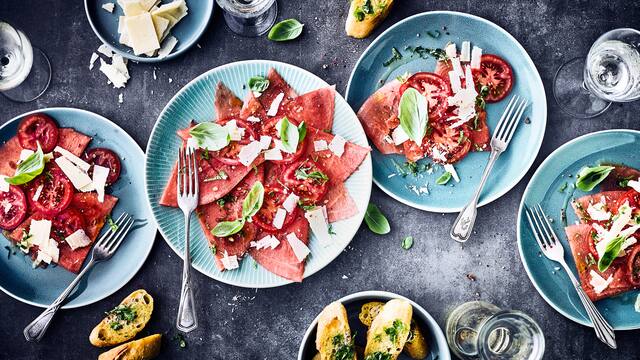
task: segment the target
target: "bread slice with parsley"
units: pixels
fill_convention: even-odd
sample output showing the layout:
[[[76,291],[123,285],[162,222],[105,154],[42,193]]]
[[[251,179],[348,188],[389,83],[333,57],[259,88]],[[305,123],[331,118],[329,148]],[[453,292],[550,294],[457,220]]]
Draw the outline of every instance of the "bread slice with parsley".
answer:
[[[386,18],[390,11],[393,4],[394,0],[352,0],[345,26],[345,30],[348,35],[355,38],[365,38]]]
[[[112,349],[99,355],[98,360],[149,360],[159,356],[161,345],[161,334],[154,334],[138,340],[128,342]]]
[[[338,302],[333,302],[323,309],[318,318],[316,341],[316,348],[319,352],[319,360],[333,360],[337,359],[356,360],[355,348],[353,343],[346,310],[342,303]]]
[[[397,359],[399,355],[402,351],[409,336],[413,307],[408,301],[400,299],[394,299],[387,302],[373,320],[367,332],[367,342],[365,350],[365,358],[383,358],[393,360]]]
[[[117,345],[134,338],[146,325],[150,318],[153,311],[153,298],[143,289],[135,291],[128,296],[116,307],[112,310],[106,313],[107,316],[93,329],[90,335],[90,341],[94,346],[101,347]]]

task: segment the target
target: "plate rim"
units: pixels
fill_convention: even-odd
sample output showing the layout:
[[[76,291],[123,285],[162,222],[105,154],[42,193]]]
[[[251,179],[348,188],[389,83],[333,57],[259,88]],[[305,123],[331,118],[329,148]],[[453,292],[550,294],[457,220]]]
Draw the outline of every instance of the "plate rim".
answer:
[[[548,155],[538,167],[529,181],[521,198],[517,214],[516,234],[517,238],[518,250],[521,262],[530,281],[534,286],[537,292],[545,301],[549,305],[559,313],[570,320],[581,325],[589,327],[593,327],[592,321],[582,319],[574,316],[562,309],[547,297],[546,293],[541,290],[541,286],[531,273],[528,263],[524,255],[523,244],[521,234],[523,227],[522,220],[522,213],[524,209],[525,198],[529,195],[532,190],[532,185],[537,178],[541,175],[541,169],[549,163],[555,160],[565,149],[578,142],[587,140],[591,137],[608,133],[631,133],[640,137],[640,131],[631,129],[607,129],[588,133],[572,139],[563,144]],[[612,325],[615,330],[633,330],[640,329],[640,323],[635,326],[628,326]]]
[[[220,65],[210,69],[197,76],[182,87],[167,103],[158,116],[149,137],[145,151],[145,177],[144,181],[148,204],[151,209],[154,220],[156,215],[153,211],[148,184],[148,155],[150,150],[151,140],[155,135],[157,129],[161,119],[169,109],[170,105],[190,87],[197,82],[214,72],[222,71],[235,66],[242,66],[254,64],[266,64],[271,66],[275,65],[283,67],[288,67],[301,72],[306,75],[317,78],[324,86],[332,86],[323,79],[311,72],[305,69],[292,64],[274,60],[255,59],[232,62]],[[288,285],[297,282],[280,277],[281,282],[267,285],[255,282],[242,282],[219,278],[215,274],[211,274],[200,266],[192,263],[192,267],[202,274],[213,280],[236,287],[261,289],[268,288],[274,288]],[[326,261],[314,271],[306,275],[306,266],[303,281],[323,269],[331,263],[344,252],[348,245],[352,242],[364,220],[366,211],[358,211],[357,217],[350,218],[350,220],[358,220],[359,226],[353,229],[353,233],[348,241],[346,241],[334,255],[328,257]],[[157,228],[165,242],[180,259],[184,261],[184,254],[171,243],[161,227],[158,224]],[[370,151],[357,169],[361,169],[366,162],[369,169],[368,174],[368,179],[373,179],[372,159]],[[367,202],[371,199],[372,181],[365,181],[367,187],[366,192]],[[356,113],[346,100],[336,89],[335,94],[342,97],[348,107],[357,119]],[[359,121],[356,124],[366,140],[366,135]]]
[[[443,347],[437,356],[442,360],[451,360],[451,353],[450,353],[446,337],[442,329],[433,316],[425,309],[421,305],[405,296],[391,292],[382,290],[366,290],[349,294],[331,302],[338,302],[342,303],[363,300],[369,298],[384,298],[389,300],[394,299],[401,299],[406,300],[423,315],[427,318],[429,325],[435,325],[438,331],[435,337],[439,347],[443,345]],[[304,352],[305,344],[310,340],[309,338],[312,332],[316,328],[321,310],[315,317],[309,325],[303,336],[298,349],[297,360],[301,360]]]
[[[418,13],[403,19],[392,25],[373,40],[367,47],[358,59],[351,72],[345,92],[345,100],[350,101],[350,97],[352,82],[356,70],[364,59],[373,49],[389,33],[406,22],[409,22],[422,17],[434,15],[446,15],[461,16],[482,22],[496,29],[506,35],[525,55],[525,59],[534,70],[534,74],[537,84],[542,91],[542,96],[546,99],[546,92],[539,72],[535,64],[526,50],[514,36],[500,26],[491,21],[476,15],[455,11],[438,10]],[[548,114],[548,109],[546,101],[539,105],[543,107],[544,119],[543,128],[536,145],[537,149],[525,169],[506,186],[492,195],[483,197],[477,206],[481,207],[490,203],[502,197],[515,187],[526,175],[533,165],[540,151],[546,130]],[[373,175],[373,181],[381,190],[394,199],[410,207],[429,212],[438,213],[453,213],[460,212],[464,206],[460,207],[441,207],[429,205],[424,205],[408,199],[405,199],[395,193],[389,188],[382,185]]]
[[[197,34],[195,38],[183,48],[170,54],[163,58],[138,56],[134,54],[120,50],[114,46],[99,32],[89,11],[89,1],[95,1],[93,0],[84,0],[85,14],[94,33],[102,43],[108,46],[111,50],[127,59],[144,63],[158,63],[170,60],[181,55],[192,47],[202,37],[213,17],[215,7],[212,0],[206,2],[207,7],[206,12],[207,19],[197,30]]]
[[[76,304],[66,303],[60,308],[65,309],[71,309],[83,307],[96,303],[112,295],[127,285],[140,270],[148,258],[154,245],[158,227],[157,226],[154,218],[147,224],[154,229],[155,234],[144,254],[139,258],[143,259],[130,275],[122,278],[121,282],[116,285],[112,291],[107,291],[103,294],[98,296],[94,299],[89,299]],[[101,119],[109,126],[117,128],[125,134],[127,139],[135,145],[135,149],[139,152],[141,157],[146,159],[146,156],[142,149],[132,137],[123,129],[117,124],[104,116],[85,109],[70,107],[47,107],[40,109],[33,110],[18,115],[12,118],[0,126],[0,132],[9,125],[19,120],[24,117],[34,113],[45,112],[52,110],[57,111],[68,111],[81,113]],[[11,292],[0,285],[0,290],[11,297],[23,303],[41,308],[47,308],[50,304],[41,303],[25,299]],[[153,213],[147,201],[147,210],[151,215]],[[65,289],[61,289],[61,292]]]

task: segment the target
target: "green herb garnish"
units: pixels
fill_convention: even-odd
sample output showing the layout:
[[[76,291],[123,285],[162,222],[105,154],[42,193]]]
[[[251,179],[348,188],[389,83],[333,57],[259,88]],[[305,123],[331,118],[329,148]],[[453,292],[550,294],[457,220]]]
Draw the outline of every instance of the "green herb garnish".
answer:
[[[283,150],[289,153],[295,153],[300,142],[301,142],[300,138],[306,136],[306,126],[303,122],[297,127],[291,123],[287,117],[283,117],[279,123],[279,134],[282,144]]]
[[[351,360],[355,358],[355,352],[354,341],[353,336],[350,341],[345,341],[343,334],[336,334],[332,339],[332,343],[334,351],[332,358],[336,360]]]
[[[409,250],[413,245],[413,243],[414,241],[412,236],[408,236],[404,238],[402,242],[402,248],[405,250]]]
[[[596,166],[594,167],[586,167],[581,170],[578,175],[578,178],[576,182],[576,187],[581,190],[587,192],[592,190],[606,178],[614,168],[613,166]]]
[[[322,184],[326,183],[329,179],[327,175],[322,172],[318,170],[313,171],[309,172],[310,168],[306,168],[301,166],[295,170],[295,177],[300,180],[311,179],[318,183]]]
[[[198,147],[212,151],[220,150],[228,145],[231,140],[230,135],[227,128],[215,123],[207,122],[198,124],[189,130],[189,134],[196,140]]]
[[[219,222],[211,231],[214,236],[221,237],[227,237],[235,234],[241,231],[244,226],[245,222],[259,211],[263,204],[264,194],[264,188],[261,182],[256,182],[248,193],[243,202],[242,213],[242,217],[236,220]]]
[[[403,331],[405,327],[403,323],[398,319],[397,319],[393,322],[392,326],[384,329],[385,333],[390,337],[391,342],[396,343],[399,337],[401,331],[402,332]]]
[[[183,335],[179,333],[173,337],[173,340],[175,340],[180,348],[185,348],[187,347],[187,343]]]
[[[111,328],[115,330],[122,328],[122,322],[129,323],[135,320],[137,316],[136,312],[131,306],[127,305],[120,305],[105,314],[108,316],[113,316],[114,318],[110,323]]]
[[[634,177],[632,176],[627,176],[629,177],[620,178],[618,181],[618,186],[622,188],[628,187],[628,185],[629,181],[634,179]]]
[[[440,31],[436,30],[432,30],[434,31],[427,31],[426,34],[432,38],[436,39],[440,37],[441,35]]]
[[[288,19],[275,24],[270,30],[268,35],[268,39],[274,41],[285,41],[292,40],[298,37],[302,32],[304,24],[295,19]]]
[[[408,45],[405,50],[409,51],[423,59],[428,59],[426,58],[432,57],[439,61],[444,61],[448,59],[446,53],[443,49],[435,48],[436,49],[422,47],[422,46],[413,47]]]
[[[269,80],[262,76],[254,76],[249,79],[248,82],[249,89],[253,92],[262,93],[268,88],[270,83]]]
[[[108,225],[110,228],[112,232],[114,232],[118,230],[118,226],[111,217],[110,215],[107,215],[106,218]]]
[[[209,160],[210,158],[209,150],[205,148],[200,153],[200,155],[201,159],[205,160]]]
[[[392,55],[389,59],[384,62],[383,61],[383,66],[386,67],[397,61],[402,59],[403,57],[399,50],[397,49],[398,48],[392,47]]]
[[[416,144],[421,145],[427,130],[428,124],[428,102],[425,96],[413,88],[409,87],[404,92],[400,100],[399,111],[400,126],[405,132]]]
[[[559,187],[558,191],[562,193],[564,193],[564,192],[567,188],[569,183],[565,182]]]
[[[366,356],[364,360],[391,360],[392,358],[390,353],[384,352],[376,351],[378,352],[375,352]]]
[[[606,246],[605,251],[598,261],[598,271],[602,272],[606,271],[610,266],[613,261],[617,258],[622,248],[622,246],[626,239],[627,238],[619,236],[615,238]]]
[[[386,234],[390,232],[390,226],[388,221],[384,215],[375,204],[369,202],[365,215],[365,221],[367,225],[371,231],[377,234],[382,235]]]
[[[217,253],[217,247],[215,245],[211,245],[210,249],[213,255],[216,255]]]
[[[14,176],[5,178],[5,181],[10,184],[17,185],[25,184],[32,180],[43,172],[45,165],[45,158],[39,143],[38,142],[36,151],[21,162],[18,165]]]
[[[441,185],[446,185],[450,180],[452,176],[451,173],[447,172],[445,172],[436,180],[436,184]]]

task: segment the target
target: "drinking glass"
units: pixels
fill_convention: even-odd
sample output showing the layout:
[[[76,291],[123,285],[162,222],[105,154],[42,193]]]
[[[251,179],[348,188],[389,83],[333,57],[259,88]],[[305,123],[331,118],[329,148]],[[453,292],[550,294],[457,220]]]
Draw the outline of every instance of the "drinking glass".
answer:
[[[21,31],[16,29],[9,24],[5,22],[0,21],[0,92],[6,97],[11,100],[19,102],[28,102],[36,99],[43,94],[50,84],[51,76],[51,65],[46,55],[39,49],[32,46],[27,36]]]
[[[556,73],[553,86],[554,96],[563,111],[577,118],[591,118],[601,114],[608,109],[612,102],[627,102],[634,101],[640,98],[640,32],[634,29],[626,28],[620,28],[608,32],[599,37],[592,46],[586,58],[582,57],[573,59],[561,66]]]
[[[490,360],[537,360],[543,357],[545,345],[544,337],[540,328],[533,319],[521,312],[513,310],[503,310],[492,304],[481,301],[472,301],[459,306],[447,317],[446,330],[447,341],[451,350],[457,357],[467,360],[475,359]]]
[[[252,37],[259,36],[267,32],[273,25],[277,17],[277,4],[276,0],[217,0],[218,5],[222,8],[227,26],[234,32],[242,36]]]

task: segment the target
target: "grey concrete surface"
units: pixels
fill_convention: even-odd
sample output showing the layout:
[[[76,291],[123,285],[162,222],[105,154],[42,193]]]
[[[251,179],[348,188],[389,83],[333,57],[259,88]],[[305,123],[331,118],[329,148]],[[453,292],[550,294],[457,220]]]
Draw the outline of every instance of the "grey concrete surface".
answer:
[[[144,148],[158,113],[180,88],[204,71],[232,61],[248,59],[270,59],[288,62],[316,73],[343,92],[354,63],[376,35],[399,20],[418,12],[447,9],[467,12],[487,18],[513,34],[529,52],[541,74],[548,96],[548,126],[543,146],[529,175],[504,197],[481,209],[477,224],[478,235],[463,248],[449,240],[448,229],[455,216],[424,212],[399,204],[374,187],[372,198],[388,216],[394,229],[388,236],[375,236],[363,225],[346,252],[323,270],[298,284],[267,290],[243,289],[227,286],[195,272],[200,307],[201,328],[186,336],[188,346],[183,350],[171,339],[176,333],[174,322],[178,303],[181,262],[158,234],[152,253],[139,273],[122,290],[102,301],[83,308],[61,312],[41,344],[26,343],[22,336],[22,328],[42,311],[0,294],[0,359],[94,359],[101,351],[89,345],[88,334],[101,315],[134,289],[145,288],[157,299],[154,316],[144,333],[166,333],[161,359],[294,359],[305,329],[324,305],[337,298],[360,290],[381,289],[403,294],[425,307],[443,327],[447,313],[456,304],[475,299],[487,300],[503,307],[523,310],[537,320],[544,331],[547,343],[546,359],[640,359],[640,331],[618,332],[618,351],[610,350],[596,339],[592,330],[571,322],[548,306],[535,290],[524,271],[516,248],[515,215],[522,193],[533,170],[551,151],[572,138],[594,131],[615,128],[640,129],[640,103],[616,104],[605,115],[591,120],[575,120],[563,114],[550,96],[553,73],[564,61],[586,53],[591,43],[601,34],[616,27],[640,27],[640,8],[636,1],[555,1],[547,0],[512,2],[451,0],[447,1],[399,0],[389,19],[367,40],[353,40],[342,32],[348,4],[345,0],[307,1],[280,0],[280,19],[295,17],[307,25],[300,40],[277,45],[264,38],[239,38],[225,27],[219,7],[199,45],[183,56],[155,66],[159,79],[153,80],[154,65],[131,64],[131,80],[123,91],[125,103],[117,104],[118,91],[106,85],[102,73],[88,70],[89,57],[99,44],[85,16],[82,1],[42,0],[1,0],[0,17],[23,29],[51,58],[54,76],[48,92],[34,103],[14,104],[0,96],[0,123],[32,109],[54,106],[78,107],[102,114],[122,126]],[[413,235],[416,243],[410,251],[401,250],[400,241],[405,235]],[[467,279],[468,272],[477,276],[476,282]]]

